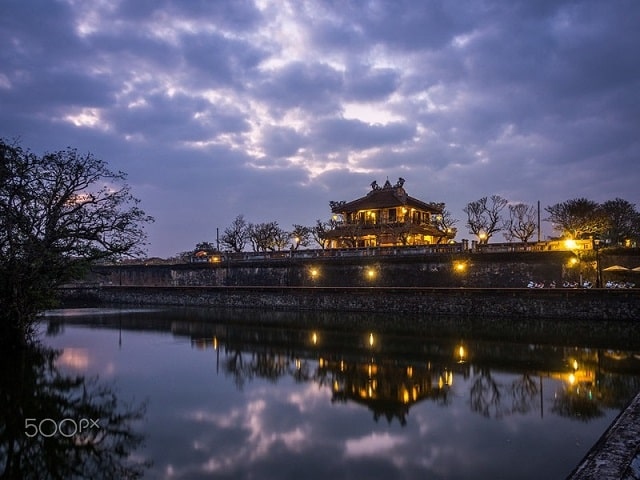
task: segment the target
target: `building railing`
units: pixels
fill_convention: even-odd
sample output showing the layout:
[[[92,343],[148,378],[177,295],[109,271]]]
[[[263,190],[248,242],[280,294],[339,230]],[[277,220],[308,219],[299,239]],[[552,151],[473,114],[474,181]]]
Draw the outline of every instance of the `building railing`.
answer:
[[[316,249],[286,250],[267,252],[253,252],[223,253],[223,259],[228,261],[276,260],[290,258],[308,259],[313,258],[378,257],[388,257],[422,255],[449,254],[468,252],[481,254],[486,253],[570,251],[587,250],[592,248],[591,240],[576,240],[570,249],[564,241],[555,241],[528,243],[503,243],[481,244],[475,242],[467,243],[418,245],[373,247]]]
[[[465,240],[459,243],[373,247],[282,250],[262,252],[219,252],[200,257],[193,257],[189,263],[205,263],[244,262],[268,260],[330,258],[369,257],[398,257],[426,255],[469,253],[470,254],[479,254],[521,252],[543,252],[560,251],[571,252],[575,254],[593,249],[593,240],[575,240],[568,244],[565,240],[527,243],[499,243],[481,244],[475,241],[469,242]],[[152,262],[143,260],[138,263],[148,264],[173,263],[175,262],[161,261]],[[126,264],[133,264],[139,262],[131,261]]]

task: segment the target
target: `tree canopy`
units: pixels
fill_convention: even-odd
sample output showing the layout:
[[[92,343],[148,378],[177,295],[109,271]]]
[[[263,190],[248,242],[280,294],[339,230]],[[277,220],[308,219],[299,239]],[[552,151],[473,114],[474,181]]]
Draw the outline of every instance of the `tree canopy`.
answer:
[[[127,255],[142,254],[146,236],[142,226],[153,219],[138,207],[139,200],[132,196],[124,173],[111,171],[104,162],[89,154],[82,154],[71,148],[38,156],[17,144],[0,139],[0,302],[2,306],[0,317],[1,328],[7,333],[17,335],[27,333],[35,315],[42,310],[53,305],[56,287],[81,277],[87,267],[98,260],[111,260]]]

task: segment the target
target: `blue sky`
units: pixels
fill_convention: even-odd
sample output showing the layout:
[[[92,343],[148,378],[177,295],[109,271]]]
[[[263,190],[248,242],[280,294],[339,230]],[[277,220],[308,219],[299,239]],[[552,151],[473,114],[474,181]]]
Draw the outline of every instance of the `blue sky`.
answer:
[[[619,197],[639,205],[637,182],[640,177],[640,28],[640,3],[634,0],[590,1],[447,0],[327,1],[246,0],[230,1],[106,0],[2,0],[0,12],[0,137],[16,139],[36,153],[73,147],[107,161],[113,169],[127,171],[132,190],[156,221],[149,229],[149,255],[168,256],[215,237],[240,213],[250,222],[276,221],[285,229],[330,218],[329,200],[351,200],[368,193],[370,182],[405,178],[407,193],[424,201],[442,202],[458,221],[458,239],[467,238],[465,204],[496,193],[515,203],[550,205],[582,196],[599,202]],[[552,234],[550,225],[543,225],[544,234]]]

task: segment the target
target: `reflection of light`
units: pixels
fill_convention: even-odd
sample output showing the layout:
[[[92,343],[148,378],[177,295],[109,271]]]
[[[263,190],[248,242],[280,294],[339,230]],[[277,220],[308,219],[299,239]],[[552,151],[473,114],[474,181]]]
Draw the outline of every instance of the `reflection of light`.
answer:
[[[315,346],[317,344],[318,338],[317,334],[315,331],[312,335],[312,342]]]
[[[413,375],[413,368],[410,366],[408,366],[407,369],[407,377],[411,378]]]
[[[568,378],[569,382],[570,385],[574,385],[576,380],[574,373],[570,374]]]
[[[373,346],[374,342],[374,338],[373,333],[370,333],[369,338],[369,345],[372,346]]]
[[[574,360],[573,363],[573,368],[574,370],[578,370],[578,364],[577,360]]]
[[[464,347],[461,345],[458,350],[459,363],[463,363],[465,359],[466,353]]]
[[[218,342],[217,337],[214,337],[213,340],[213,348],[217,350],[218,346]]]
[[[403,394],[403,402],[405,403],[409,403],[410,398],[409,397],[409,393],[407,389],[404,389]]]
[[[87,349],[69,348],[65,348],[61,356],[59,357],[58,362],[63,365],[74,368],[79,369],[86,369],[89,364],[89,357]]]

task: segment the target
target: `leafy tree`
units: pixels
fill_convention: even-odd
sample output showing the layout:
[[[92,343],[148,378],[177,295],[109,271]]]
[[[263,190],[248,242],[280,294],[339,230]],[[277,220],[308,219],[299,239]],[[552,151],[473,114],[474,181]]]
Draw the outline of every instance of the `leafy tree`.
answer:
[[[537,230],[537,209],[533,206],[520,203],[513,205],[509,205],[509,219],[505,221],[503,227],[505,231],[504,236],[509,241],[517,239],[526,244]]]
[[[0,328],[3,338],[23,343],[32,331],[35,314],[54,305],[56,288],[62,284],[82,277],[88,266],[97,261],[113,260],[126,255],[140,255],[146,237],[142,225],[153,220],[138,207],[139,200],[133,197],[125,181],[125,173],[111,171],[104,162],[89,154],[82,155],[72,148],[38,156],[14,143],[9,143],[0,139],[0,305]]]
[[[602,209],[598,203],[584,198],[576,198],[544,208],[550,215],[546,220],[550,221],[553,225],[554,229],[563,235],[572,238],[582,238],[589,235],[595,235],[605,233],[607,226],[607,220]]]
[[[225,229],[221,238],[220,239],[221,243],[232,251],[237,253],[243,251],[248,240],[249,226],[241,213],[235,218],[230,226]]]
[[[640,235],[640,215],[637,211],[634,204],[619,198],[605,202],[600,206],[607,223],[604,238],[607,242],[613,245],[617,245],[624,244],[625,240],[638,238]]]
[[[484,197],[476,201],[470,203],[462,210],[467,214],[468,218],[467,225],[470,233],[476,235],[479,239],[480,243],[487,243],[493,234],[501,230],[501,212],[507,205],[508,201],[499,195],[492,195],[490,198]]]

